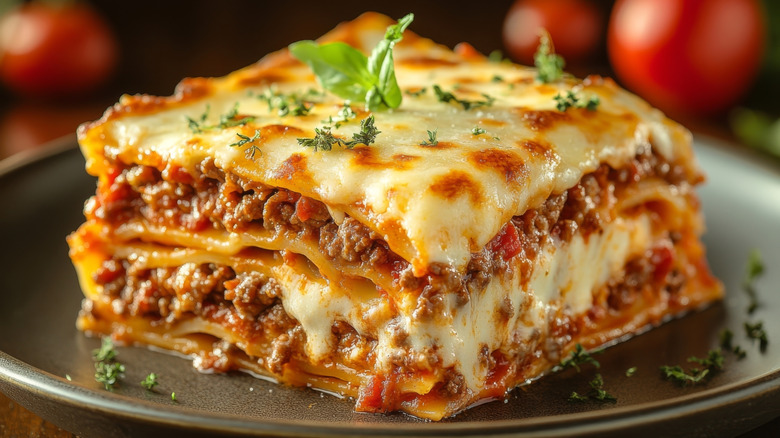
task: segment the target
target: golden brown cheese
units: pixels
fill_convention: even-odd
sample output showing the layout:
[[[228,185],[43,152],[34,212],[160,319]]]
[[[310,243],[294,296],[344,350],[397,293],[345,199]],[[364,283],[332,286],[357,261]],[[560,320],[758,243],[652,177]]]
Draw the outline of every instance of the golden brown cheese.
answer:
[[[637,149],[651,144],[665,155],[692,165],[689,133],[638,98],[618,88],[612,81],[594,77],[581,82],[571,77],[553,84],[539,84],[532,69],[505,63],[491,63],[485,57],[462,56],[409,33],[395,49],[396,73],[401,90],[427,90],[419,96],[406,95],[400,108],[374,114],[380,133],[374,145],[323,152],[301,147],[295,139],[314,136],[314,130],[330,117],[336,117],[344,102],[331,94],[319,97],[309,115],[282,117],[257,97],[271,86],[279,93],[298,93],[320,88],[310,70],[293,59],[284,51],[269,56],[255,65],[222,78],[184,80],[173,97],[126,96],[99,121],[85,126],[79,132],[86,157],[94,157],[110,144],[109,154],[153,165],[159,159],[191,168],[208,156],[214,156],[219,167],[257,181],[286,188],[324,202],[333,209],[362,220],[384,237],[391,249],[412,263],[417,274],[422,274],[432,262],[451,264],[462,270],[472,254],[484,246],[510,218],[540,204],[552,193],[561,193],[604,162],[616,167],[636,154]],[[359,36],[357,47],[368,51],[382,35],[389,21],[372,15],[344,25],[322,38],[322,42]],[[214,124],[237,104],[240,115],[254,117],[254,121],[243,126],[195,133],[187,128],[187,117],[197,119],[208,110],[207,124]],[[554,96],[572,89],[601,100],[597,112],[575,107],[563,112],[556,110]],[[480,100],[485,93],[495,99],[492,105],[466,110],[453,102],[441,103],[432,92],[435,84],[463,99]],[[228,146],[237,141],[237,134],[251,136],[259,129],[258,152],[249,160],[242,148]],[[359,116],[332,132],[349,140],[366,113],[360,111]],[[438,146],[421,146],[427,138],[427,130],[437,130]],[[99,175],[102,164],[90,159],[88,170]],[[485,134],[473,135],[474,127],[485,129]],[[693,166],[685,170],[694,175],[698,170]],[[445,211],[458,211],[451,215],[440,215]]]

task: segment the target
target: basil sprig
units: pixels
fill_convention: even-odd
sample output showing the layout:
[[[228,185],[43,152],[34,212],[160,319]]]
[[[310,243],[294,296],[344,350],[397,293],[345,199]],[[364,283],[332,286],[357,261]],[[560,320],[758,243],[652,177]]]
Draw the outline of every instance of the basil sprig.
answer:
[[[317,77],[323,88],[345,99],[355,102],[363,102],[370,111],[386,108],[396,108],[401,105],[402,94],[397,82],[394,70],[393,46],[402,39],[402,34],[415,18],[411,13],[400,19],[395,25],[389,26],[383,39],[374,48],[368,58],[357,49],[343,42],[336,42],[321,44],[308,40],[290,44],[289,49],[292,55],[309,66]]]

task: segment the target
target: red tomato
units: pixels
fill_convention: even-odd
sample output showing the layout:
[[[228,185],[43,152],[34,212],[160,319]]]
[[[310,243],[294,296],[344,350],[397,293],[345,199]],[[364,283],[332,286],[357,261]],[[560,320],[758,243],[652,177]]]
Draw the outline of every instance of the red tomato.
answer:
[[[95,89],[106,80],[114,68],[117,60],[117,44],[114,36],[102,18],[85,4],[78,2],[69,2],[59,5],[51,3],[32,1],[5,15],[0,21],[0,79],[12,90],[22,95],[40,97],[57,97],[72,96]]]
[[[526,64],[533,64],[533,56],[537,49],[539,42],[540,31],[545,28],[550,35],[556,52],[568,62],[576,63],[585,59],[597,48],[602,35],[603,19],[594,3],[584,0],[517,0],[510,8],[505,18],[503,29],[504,44],[510,56],[517,61]]]
[[[762,60],[766,30],[758,0],[618,0],[613,9],[608,32],[608,52],[611,63],[618,77],[626,86],[661,108],[673,114],[711,114],[725,109],[736,102],[749,88]]]

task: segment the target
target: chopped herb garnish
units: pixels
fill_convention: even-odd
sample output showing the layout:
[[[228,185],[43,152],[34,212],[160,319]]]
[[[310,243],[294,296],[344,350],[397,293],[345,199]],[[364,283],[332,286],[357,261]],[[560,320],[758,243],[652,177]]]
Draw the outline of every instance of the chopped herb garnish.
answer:
[[[706,358],[701,358],[694,356],[688,358],[687,361],[692,363],[696,363],[708,369],[713,370],[722,370],[724,358],[720,349],[714,349],[709,351]]]
[[[571,367],[575,368],[580,373],[580,366],[586,363],[590,363],[597,368],[600,368],[600,363],[596,360],[578,343],[573,351],[568,358],[565,359],[556,367],[561,370]]]
[[[95,363],[95,367],[96,371],[95,376],[96,381],[103,384],[106,390],[112,390],[125,371],[124,365],[118,362],[113,361],[109,362],[101,361]]]
[[[234,147],[242,147],[249,143],[250,147],[245,150],[245,154],[246,158],[254,160],[255,154],[261,152],[259,146],[254,143],[260,138],[260,130],[256,129],[254,134],[252,137],[239,133],[235,133],[239,138],[239,140],[233,143],[229,144],[229,146]]]
[[[733,340],[733,332],[728,329],[724,329],[719,333],[720,341],[720,345],[724,350],[729,351],[736,355],[738,359],[743,359],[746,355],[746,351],[742,349],[740,345],[734,345]]]
[[[554,96],[554,100],[557,102],[556,107],[559,111],[564,112],[572,107],[580,108],[584,108],[590,111],[595,111],[600,103],[600,99],[596,96],[591,96],[584,101],[573,91],[567,91],[564,97],[559,93]]]
[[[334,144],[344,145],[346,143],[342,139],[335,137],[332,133],[330,127],[323,127],[323,129],[315,128],[315,138],[298,138],[297,140],[299,144],[305,147],[312,147],[315,152],[320,150],[331,151]]]
[[[555,54],[550,37],[549,32],[543,31],[540,37],[540,43],[534,56],[534,63],[537,69],[537,79],[543,83],[547,83],[555,81],[559,79],[563,76],[563,69],[565,65],[564,59],[559,55]]]
[[[102,383],[107,390],[111,390],[118,381],[123,375],[125,369],[124,365],[116,361],[117,352],[116,351],[110,337],[103,337],[101,341],[101,348],[93,350],[92,354],[95,361],[95,378],[97,382]]]
[[[472,129],[471,133],[476,136],[484,134],[487,132],[485,129],[478,127],[480,126],[476,126]]]
[[[387,28],[384,38],[374,48],[368,58],[359,50],[343,42],[320,44],[313,41],[302,41],[291,44],[289,48],[291,54],[309,66],[325,89],[343,98],[356,102],[364,102],[369,110],[377,110],[383,108],[397,108],[401,103],[402,95],[395,76],[393,54],[393,46],[401,40],[405,29],[410,25],[414,18],[414,14],[409,14]]]
[[[216,127],[220,129],[225,129],[231,127],[242,126],[250,122],[254,121],[254,117],[250,116],[240,116],[238,113],[238,107],[239,105],[237,101],[230,111],[226,114],[221,115],[219,123]]]
[[[728,329],[723,329],[719,334],[720,344],[721,348],[726,349],[724,350],[731,351],[733,348],[733,332]]]
[[[410,90],[406,90],[405,93],[406,94],[412,97],[418,97],[426,93],[427,91],[427,87],[423,87],[414,91]]]
[[[237,126],[242,126],[253,121],[255,117],[249,116],[241,116],[238,112],[238,103],[237,101],[229,112],[220,116],[219,121],[217,125],[205,125],[210,111],[210,105],[207,104],[204,112],[197,119],[193,119],[187,116],[188,126],[193,133],[202,133],[208,130],[217,129],[224,129]]]
[[[190,130],[194,133],[201,133],[205,130],[203,127],[210,111],[210,105],[206,103],[206,107],[204,111],[198,118],[199,119],[194,119],[188,116],[186,118],[188,122],[188,126]]]
[[[502,76],[498,75],[494,75],[491,79],[491,82],[498,83],[505,81],[504,80],[504,78]]]
[[[582,395],[575,391],[571,393],[568,399],[571,402],[584,402],[590,400],[595,400],[603,402],[610,402],[614,403],[618,400],[613,396],[603,389],[604,382],[600,373],[597,373],[589,383],[591,388],[587,395]]]
[[[312,97],[316,96],[316,90],[308,90],[305,95],[301,96],[296,93],[286,94],[279,92],[273,87],[270,87],[261,94],[257,96],[258,99],[267,103],[269,111],[277,110],[277,116],[284,117],[289,115],[296,116],[303,116],[309,114],[314,104]]]
[[[484,93],[482,93],[483,100],[466,100],[457,98],[453,93],[444,91],[438,85],[434,85],[433,88],[436,96],[439,101],[445,103],[453,102],[462,106],[467,111],[474,108],[490,106],[495,102],[495,98]]]
[[[111,361],[115,359],[117,353],[114,348],[114,345],[110,337],[103,337],[101,341],[101,347],[98,349],[94,349],[92,353],[94,360],[99,361]]]
[[[376,128],[374,123],[375,119],[373,115],[372,115],[362,120],[360,124],[360,129],[357,133],[353,134],[353,140],[347,143],[347,147],[351,148],[358,144],[363,144],[368,146],[374,143],[378,134],[382,132]]]
[[[351,107],[349,102],[345,102],[342,108],[338,113],[336,117],[331,116],[326,120],[324,120],[321,122],[327,126],[332,126],[336,128],[340,128],[344,124],[358,116]]]
[[[176,395],[175,392],[172,392],[171,395],[171,400],[173,401],[177,401]]]
[[[501,50],[496,49],[496,50],[491,51],[488,56],[488,60],[489,62],[498,63],[508,61],[504,56]]]
[[[749,256],[746,268],[745,277],[743,281],[743,289],[748,295],[750,302],[748,309],[748,313],[753,313],[759,306],[757,294],[754,285],[755,280],[763,274],[764,270],[764,266],[760,251],[756,249],[754,249]]]
[[[618,400],[615,397],[608,393],[603,389],[604,382],[601,374],[597,373],[594,377],[594,379],[589,383],[592,389],[590,395],[593,398],[600,401],[615,402]]]
[[[688,371],[684,370],[681,366],[677,365],[673,366],[662,366],[660,369],[665,378],[676,382],[681,385],[696,384],[703,382],[706,376],[710,376],[712,371],[716,371],[722,369],[724,359],[720,349],[709,350],[707,358],[701,358],[693,356],[687,359],[688,362],[697,363],[705,368],[692,368]]]
[[[155,373],[149,373],[144,380],[139,383],[145,388],[150,391],[154,389],[154,387],[158,385],[157,376]]]
[[[438,145],[437,134],[438,129],[434,129],[433,131],[429,130],[427,130],[428,138],[428,140],[420,143],[421,146],[434,146]]]
[[[634,376],[637,371],[637,367],[634,366],[627,369],[625,373],[626,377],[630,377]]]
[[[374,116],[372,115],[367,118],[362,120],[360,126],[360,131],[354,134],[351,141],[346,141],[332,134],[330,126],[325,126],[321,129],[315,128],[315,138],[297,138],[298,144],[306,147],[312,147],[316,151],[322,150],[331,151],[334,144],[350,149],[360,144],[368,146],[374,143],[378,134],[381,133],[374,125]]]
[[[759,348],[762,353],[766,351],[768,344],[768,336],[766,331],[763,326],[763,322],[759,322],[752,324],[745,322],[744,327],[748,338],[755,340],[759,340]]]
[[[692,369],[690,373],[686,372],[683,368],[678,365],[673,366],[663,366],[660,368],[662,373],[666,379],[674,381],[681,385],[692,384],[696,384],[702,381],[709,373],[708,369],[701,370],[696,368]]]

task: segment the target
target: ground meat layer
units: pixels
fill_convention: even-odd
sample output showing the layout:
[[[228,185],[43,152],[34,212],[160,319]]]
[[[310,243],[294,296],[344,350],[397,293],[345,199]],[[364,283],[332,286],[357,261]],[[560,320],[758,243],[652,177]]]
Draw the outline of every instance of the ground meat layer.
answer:
[[[464,273],[442,264],[432,264],[425,276],[415,277],[409,263],[393,252],[378,234],[353,218],[347,216],[339,225],[334,221],[323,203],[284,189],[270,187],[221,171],[210,158],[201,163],[195,175],[171,166],[161,171],[148,166],[116,166],[113,176],[98,191],[92,213],[102,220],[118,225],[132,218],[141,217],[150,223],[198,231],[209,228],[241,232],[253,227],[262,227],[275,233],[287,233],[295,238],[316,242],[321,253],[338,264],[358,267],[355,271],[382,272],[392,279],[392,289],[419,295],[418,317],[437,313],[444,295],[455,294],[461,304],[468,302],[470,297],[482,291],[492,277],[502,275],[515,257],[520,261],[522,282],[528,280],[537,255],[550,238],[567,241],[577,232],[587,235],[598,231],[615,216],[615,204],[623,189],[645,178],[661,178],[674,185],[688,184],[684,169],[668,162],[645,147],[622,169],[613,169],[606,165],[583,177],[578,184],[565,192],[553,195],[541,206],[514,217],[482,251],[473,254]]]

